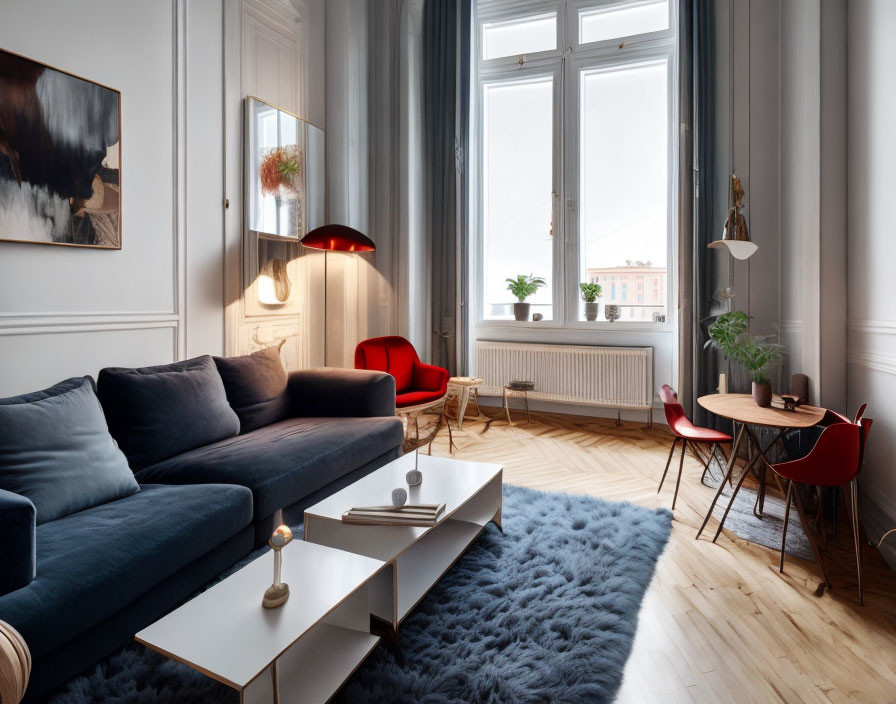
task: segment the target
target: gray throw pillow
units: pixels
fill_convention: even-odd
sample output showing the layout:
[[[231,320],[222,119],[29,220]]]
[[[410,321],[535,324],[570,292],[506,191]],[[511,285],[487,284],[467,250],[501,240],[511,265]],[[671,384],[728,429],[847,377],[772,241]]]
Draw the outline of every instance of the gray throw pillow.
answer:
[[[98,383],[99,395],[112,434],[127,457],[132,470],[139,470],[182,453],[238,434],[241,422],[228,403],[222,380],[211,356],[207,356],[160,366],[140,368],[107,368],[100,371]]]
[[[91,376],[67,380],[43,391],[0,400],[0,488],[27,497],[36,506],[36,523],[41,524],[136,493],[139,489],[125,457],[110,434]]]
[[[226,358],[215,357],[214,359],[224,384],[228,401],[240,419],[241,427],[240,433],[244,434],[293,416],[293,404],[287,388],[288,376],[283,366],[280,355],[281,344],[245,356]]]

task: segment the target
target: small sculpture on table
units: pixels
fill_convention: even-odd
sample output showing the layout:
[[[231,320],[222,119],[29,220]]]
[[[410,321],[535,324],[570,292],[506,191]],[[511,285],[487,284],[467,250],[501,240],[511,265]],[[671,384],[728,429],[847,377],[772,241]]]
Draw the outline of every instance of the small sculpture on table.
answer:
[[[422,482],[422,473],[418,469],[419,451],[415,449],[415,468],[407,472],[406,476],[406,480],[409,486],[419,486]]]
[[[393,506],[397,508],[404,506],[407,501],[407,491],[403,488],[399,488],[393,489],[391,497]]]
[[[781,398],[784,405],[783,409],[786,411],[795,411],[800,404],[801,400],[798,396],[790,395],[782,395]]]
[[[268,543],[274,553],[274,576],[272,585],[265,592],[262,605],[266,608],[275,608],[285,603],[289,596],[289,586],[281,581],[282,563],[282,549],[294,538],[291,529],[285,525],[281,525],[274,532]]]

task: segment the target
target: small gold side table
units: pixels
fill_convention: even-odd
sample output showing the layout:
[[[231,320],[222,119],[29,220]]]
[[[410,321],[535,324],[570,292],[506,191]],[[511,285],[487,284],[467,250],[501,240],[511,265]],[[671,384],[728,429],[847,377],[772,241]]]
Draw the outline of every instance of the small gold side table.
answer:
[[[483,383],[483,379],[471,377],[450,377],[448,384],[448,396],[455,396],[458,400],[458,411],[457,424],[458,430],[462,430],[463,423],[467,405],[471,398],[475,400],[477,412],[481,416],[481,411],[478,399],[478,387]]]
[[[527,419],[527,423],[531,422],[528,393],[535,389],[524,389],[512,387],[511,385],[505,385],[503,390],[502,401],[506,416],[507,421],[509,425],[513,425],[510,414],[509,403],[509,398],[514,395],[521,395],[524,399]]]

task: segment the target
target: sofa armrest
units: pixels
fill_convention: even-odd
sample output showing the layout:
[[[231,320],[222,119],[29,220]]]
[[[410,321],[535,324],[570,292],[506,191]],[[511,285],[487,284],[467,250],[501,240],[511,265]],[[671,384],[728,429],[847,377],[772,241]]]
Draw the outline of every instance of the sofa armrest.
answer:
[[[296,416],[345,417],[395,416],[396,400],[395,379],[389,374],[384,372],[330,368],[321,368],[290,372],[288,385]]]
[[[18,494],[0,489],[0,567],[0,596],[29,585],[36,575],[36,509],[33,503],[27,498]]]
[[[449,374],[447,370],[440,367],[417,362],[414,367],[413,380],[414,389],[426,391],[439,391],[446,392],[449,378]]]

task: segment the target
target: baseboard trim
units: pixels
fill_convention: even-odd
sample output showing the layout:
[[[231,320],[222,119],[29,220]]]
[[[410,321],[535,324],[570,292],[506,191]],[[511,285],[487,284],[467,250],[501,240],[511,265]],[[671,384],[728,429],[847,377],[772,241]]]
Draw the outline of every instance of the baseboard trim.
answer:
[[[896,526],[896,504],[875,490],[860,487],[860,496],[859,501],[862,524],[869,539],[876,545],[884,533]],[[896,572],[896,539],[891,537],[881,546],[880,551],[885,560],[892,569]]]

